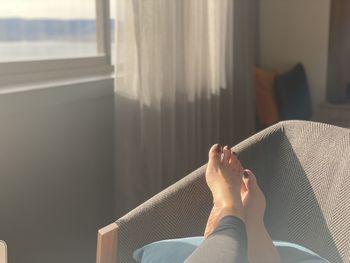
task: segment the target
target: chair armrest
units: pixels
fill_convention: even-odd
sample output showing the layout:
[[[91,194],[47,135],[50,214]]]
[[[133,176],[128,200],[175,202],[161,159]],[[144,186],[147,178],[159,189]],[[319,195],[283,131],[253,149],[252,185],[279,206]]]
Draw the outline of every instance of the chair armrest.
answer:
[[[204,175],[206,166],[203,166],[192,173],[164,190],[116,221],[118,227],[117,262],[132,262],[132,254],[134,250],[147,244],[158,240],[183,237],[190,236],[203,235],[206,223],[212,204],[212,198],[209,190],[206,184]]]

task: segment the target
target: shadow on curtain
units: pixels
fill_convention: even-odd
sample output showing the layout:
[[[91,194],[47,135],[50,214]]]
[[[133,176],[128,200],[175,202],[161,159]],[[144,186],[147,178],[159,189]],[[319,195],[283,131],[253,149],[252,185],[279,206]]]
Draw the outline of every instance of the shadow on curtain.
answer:
[[[257,3],[253,0],[199,0],[183,0],[175,1],[153,0],[120,0],[118,5],[117,54],[118,69],[116,79],[115,112],[115,135],[116,215],[120,216],[184,176],[189,172],[206,162],[208,150],[213,143],[232,145],[254,133],[255,127],[254,88],[254,76]]]

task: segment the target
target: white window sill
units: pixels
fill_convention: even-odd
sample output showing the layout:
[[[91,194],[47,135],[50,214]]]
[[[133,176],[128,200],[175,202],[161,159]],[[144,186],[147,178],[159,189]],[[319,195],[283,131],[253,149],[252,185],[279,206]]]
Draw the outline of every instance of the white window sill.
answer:
[[[79,102],[80,103],[87,100],[106,99],[113,101],[114,93],[114,79],[110,76],[101,77],[80,78],[62,81],[52,81],[49,83],[44,83],[19,87],[0,90],[0,115],[6,115],[16,113],[20,111],[27,111],[36,108],[51,107],[55,105],[66,105]]]
[[[101,75],[85,77],[78,77],[58,80],[54,80],[38,82],[35,82],[24,84],[5,86],[1,88],[0,89],[0,95],[5,94],[17,93],[22,92],[38,90],[57,88],[69,86],[79,85],[85,83],[101,82],[103,81],[110,80],[114,81],[113,79],[113,75],[111,74],[107,74],[105,75]]]
[[[16,62],[0,63],[0,91],[7,92],[10,90],[21,90],[29,88],[33,90],[33,87],[54,86],[60,85],[60,82],[71,82],[80,81],[83,79],[112,77],[115,68],[108,62],[106,56],[95,56],[97,57],[70,59],[63,59],[40,61]]]

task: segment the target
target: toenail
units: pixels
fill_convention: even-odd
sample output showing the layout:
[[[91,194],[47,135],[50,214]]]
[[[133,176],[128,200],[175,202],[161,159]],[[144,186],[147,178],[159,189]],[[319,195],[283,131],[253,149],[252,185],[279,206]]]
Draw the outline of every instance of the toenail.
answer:
[[[244,173],[244,178],[248,178],[249,177],[249,173],[247,171],[244,171],[243,175]]]
[[[221,145],[218,144],[216,149],[218,153],[221,153],[222,152],[222,148]]]

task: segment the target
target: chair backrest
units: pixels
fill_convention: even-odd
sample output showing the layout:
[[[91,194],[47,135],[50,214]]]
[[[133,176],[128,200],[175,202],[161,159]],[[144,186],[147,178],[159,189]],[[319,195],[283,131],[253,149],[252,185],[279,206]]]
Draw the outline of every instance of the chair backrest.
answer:
[[[265,219],[266,226],[274,239],[294,242],[306,246],[332,262],[350,262],[350,217],[350,130],[320,123],[301,121],[287,121],[272,126],[240,143],[233,148],[237,153],[244,166],[253,170],[266,196],[267,204]],[[117,253],[117,261],[123,263],[132,262],[132,251],[141,246],[156,240],[203,234],[204,227],[210,210],[211,202],[210,192],[205,183],[204,177],[205,165],[170,187],[118,220],[116,224],[118,228]]]
[[[265,217],[266,224],[273,239],[289,241],[304,245],[318,253],[332,262],[350,262],[350,130],[320,123],[297,121],[280,122],[278,131],[271,136],[267,130],[262,133],[266,136],[257,143],[252,144],[241,151],[241,159],[246,167],[251,167],[257,176],[258,181],[266,195],[267,203],[267,209]]]

